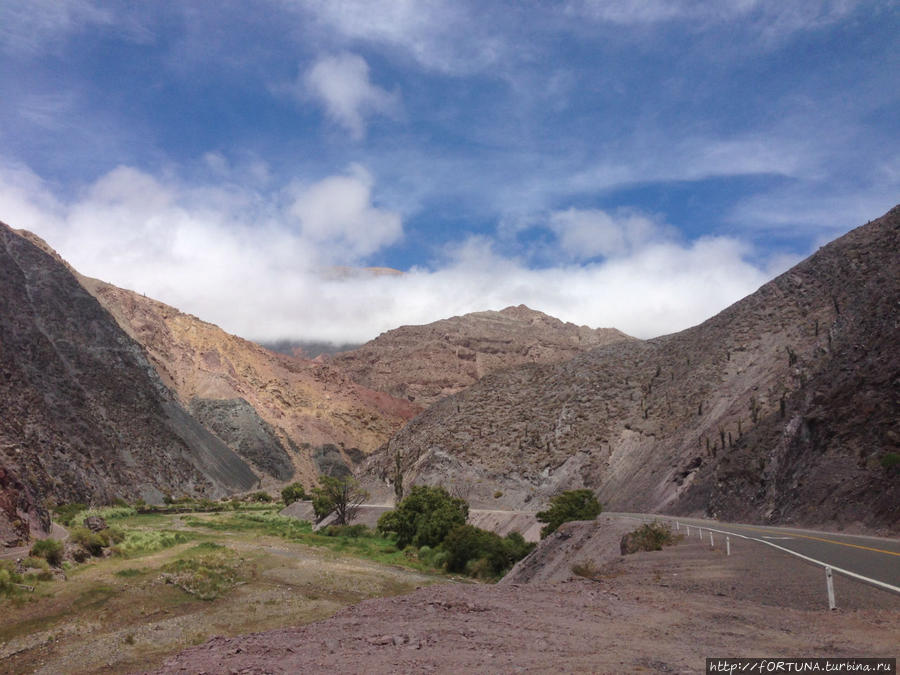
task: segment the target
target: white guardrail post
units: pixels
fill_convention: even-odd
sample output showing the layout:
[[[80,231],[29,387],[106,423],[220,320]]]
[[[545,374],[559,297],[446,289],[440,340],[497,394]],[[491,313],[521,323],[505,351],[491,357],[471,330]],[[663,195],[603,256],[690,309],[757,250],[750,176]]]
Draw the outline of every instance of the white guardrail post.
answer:
[[[828,600],[829,610],[835,610],[836,608],[832,569],[830,566],[825,566],[826,580]]]
[[[730,557],[730,537],[726,536],[726,555]]]
[[[709,535],[710,545],[711,548],[714,548],[714,542],[713,535],[712,531],[709,531]]]

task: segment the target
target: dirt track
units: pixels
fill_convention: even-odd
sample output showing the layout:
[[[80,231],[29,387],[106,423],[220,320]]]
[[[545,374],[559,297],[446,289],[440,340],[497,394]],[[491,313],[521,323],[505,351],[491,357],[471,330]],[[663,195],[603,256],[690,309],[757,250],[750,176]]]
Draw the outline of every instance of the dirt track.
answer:
[[[259,673],[304,672],[568,672],[701,671],[706,656],[897,656],[900,597],[842,579],[837,580],[838,612],[827,612],[821,571],[766,547],[736,550],[730,558],[690,539],[668,550],[612,559],[591,580],[573,577],[558,583],[505,584],[489,586],[448,585],[420,589],[406,596],[366,601],[342,611],[330,619],[303,627],[228,639],[218,638],[167,660],[161,672],[236,672]],[[616,534],[591,524],[573,524],[573,529],[593,528],[598,539],[612,539]]]

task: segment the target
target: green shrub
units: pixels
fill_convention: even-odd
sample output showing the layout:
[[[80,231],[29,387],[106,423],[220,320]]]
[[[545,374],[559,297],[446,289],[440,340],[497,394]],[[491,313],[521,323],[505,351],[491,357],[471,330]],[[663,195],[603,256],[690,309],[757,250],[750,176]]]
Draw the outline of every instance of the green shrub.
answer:
[[[503,538],[496,534],[470,525],[460,525],[450,531],[442,544],[442,549],[447,553],[446,566],[447,570],[453,572],[465,572],[478,578],[499,577],[511,568],[515,563],[533,550],[535,545],[527,543],[519,532],[513,532]]]
[[[50,565],[46,559],[39,557],[29,556],[21,561],[21,567],[24,569],[30,569],[49,570]]]
[[[15,564],[11,561],[0,559],[0,595],[10,596],[17,592],[17,584],[21,584],[23,580],[21,576],[15,572]]]
[[[308,498],[306,494],[304,486],[300,482],[295,482],[283,488],[281,492],[282,500],[286,506],[298,501],[305,500]]]
[[[73,503],[69,504],[61,504],[53,507],[53,511],[56,516],[57,521],[66,526],[70,526],[77,515],[88,509],[88,505],[81,503]]]
[[[138,555],[153,552],[167,548],[189,541],[190,537],[182,532],[155,530],[140,531],[136,530],[129,530],[126,534],[124,540],[111,550],[119,555],[128,556]]]
[[[134,507],[127,505],[121,505],[101,507],[93,507],[81,513],[79,517],[81,521],[90,516],[98,516],[108,521],[113,519],[129,517],[137,515],[137,511]]]
[[[43,559],[48,563],[56,567],[61,566],[64,549],[63,543],[55,539],[43,539],[35,542],[31,549],[30,554]]]
[[[320,533],[330,537],[347,537],[351,538],[368,537],[374,536],[374,532],[368,527],[362,524],[354,525],[331,525],[321,530]]]
[[[880,462],[881,466],[886,470],[890,470],[900,466],[900,454],[892,452],[888,452],[881,457]]]
[[[74,543],[79,545],[91,555],[97,557],[102,555],[103,548],[108,545],[108,539],[103,536],[99,533],[95,533],[84,527],[70,529],[70,538]]]
[[[258,491],[248,496],[248,500],[252,502],[263,503],[269,503],[273,501],[273,498],[267,492],[263,491]]]
[[[411,544],[417,547],[426,545],[434,547],[440,544],[452,529],[465,524],[468,516],[468,504],[462,499],[453,497],[441,487],[423,486],[413,486],[408,495],[399,503],[395,509],[382,515],[378,522],[377,528],[382,534],[394,533],[399,549]]]
[[[566,491],[556,495],[551,499],[549,508],[536,514],[537,520],[546,524],[540,532],[542,539],[554,531],[565,522],[583,520],[591,520],[601,513],[602,507],[591,490],[584,489]]]

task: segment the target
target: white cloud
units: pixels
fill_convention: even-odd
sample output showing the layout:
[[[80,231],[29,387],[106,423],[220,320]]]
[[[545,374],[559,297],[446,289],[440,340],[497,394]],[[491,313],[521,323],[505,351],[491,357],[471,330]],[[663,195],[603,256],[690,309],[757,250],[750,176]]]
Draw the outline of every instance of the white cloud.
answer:
[[[572,260],[587,260],[598,257],[616,257],[631,253],[652,243],[667,239],[672,232],[653,219],[634,211],[624,210],[612,215],[602,210],[569,208],[568,210],[551,213],[547,220],[546,226],[556,235],[560,249]]]
[[[303,237],[318,245],[336,247],[345,254],[350,262],[371,254],[386,246],[397,242],[403,235],[402,223],[399,214],[372,206],[373,177],[360,165],[352,165],[347,175],[330,177],[304,188],[294,188],[296,195],[288,211],[299,221]]]
[[[456,242],[434,269],[415,268],[402,275],[334,274],[332,264],[365,264],[361,257],[395,241],[402,230],[399,215],[380,209],[372,204],[373,179],[361,166],[306,186],[289,186],[281,195],[267,196],[231,183],[225,188],[184,185],[121,166],[93,183],[71,201],[59,200],[48,185],[26,168],[0,168],[0,217],[11,225],[36,231],[80,272],[147,294],[245,337],[260,339],[297,338],[362,342],[401,324],[424,323],[457,314],[523,303],[568,321],[595,326],[614,326],[642,338],[670,332],[695,324],[754,290],[768,278],[768,272],[747,261],[751,250],[736,238],[712,237],[684,243],[672,240],[663,225],[639,213],[566,210],[552,215],[551,220],[573,247],[588,232],[601,237],[608,260],[586,264],[564,264],[537,270],[495,251],[493,238],[482,235]]]
[[[391,93],[370,82],[370,68],[362,57],[348,52],[321,58],[308,69],[300,82],[296,85],[295,90],[301,97],[308,91],[323,104],[329,116],[339,124],[347,129],[356,140],[361,139],[365,133],[365,119],[372,114],[380,114],[395,117],[399,109],[399,95],[395,92]]]
[[[497,22],[489,15],[492,8],[481,2],[473,9],[460,2],[451,0],[277,0],[281,5],[313,16],[321,32],[325,32],[345,43],[363,42],[395,49],[410,57],[425,68],[455,74],[473,72],[496,62],[500,55],[508,51],[504,39],[498,35]]]
[[[568,4],[569,13],[603,22],[620,25],[655,24],[679,20],[690,21],[699,26],[749,19],[758,31],[766,38],[776,38],[801,30],[817,29],[840,20],[855,9],[861,0],[824,0],[820,2],[809,2],[805,0],[725,0],[718,2],[709,2],[705,0],[644,0],[637,2],[626,0],[578,0]]]
[[[67,34],[73,33],[90,24],[109,24],[112,20],[110,13],[90,0],[70,0],[62,2],[58,0],[8,0],[4,3],[0,25],[0,44],[6,52],[33,53],[43,51]]]

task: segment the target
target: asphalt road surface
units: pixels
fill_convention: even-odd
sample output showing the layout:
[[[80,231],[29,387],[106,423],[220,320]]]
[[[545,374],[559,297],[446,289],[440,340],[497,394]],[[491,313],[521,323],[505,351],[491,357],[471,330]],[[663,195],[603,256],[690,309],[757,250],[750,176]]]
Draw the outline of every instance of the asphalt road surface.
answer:
[[[725,533],[780,547],[833,568],[836,574],[845,571],[882,583],[900,594],[900,540],[896,539],[835,533],[784,527],[724,523],[711,520],[647,514],[607,513],[644,520],[659,520],[679,523],[682,531],[690,525],[692,536],[696,536],[698,526],[704,533],[706,540],[711,529],[719,546],[724,545],[722,538]]]

